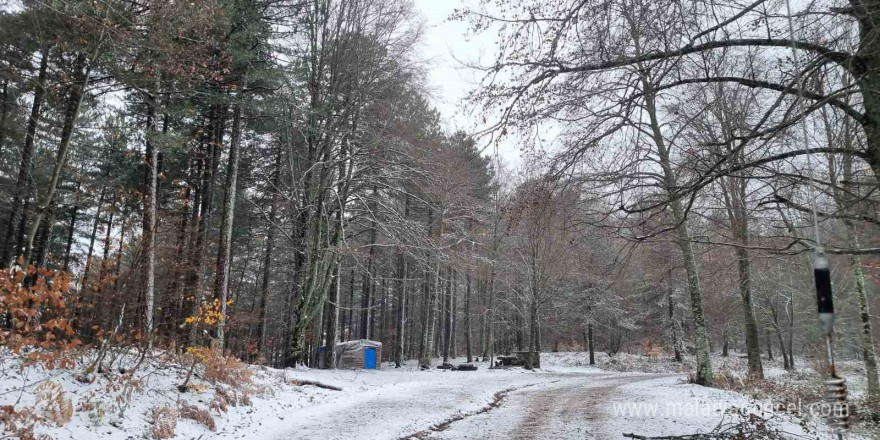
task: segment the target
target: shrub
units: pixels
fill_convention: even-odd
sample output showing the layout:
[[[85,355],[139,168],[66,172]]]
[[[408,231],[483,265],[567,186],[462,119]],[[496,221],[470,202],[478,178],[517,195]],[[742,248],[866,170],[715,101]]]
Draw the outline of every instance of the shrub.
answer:
[[[0,407],[0,422],[3,426],[3,433],[9,433],[11,438],[18,438],[22,440],[32,440],[36,438],[34,435],[34,429],[40,418],[32,408],[25,408],[17,411],[12,404],[7,406]]]
[[[185,402],[181,401],[180,405],[179,414],[180,418],[190,419],[207,427],[212,432],[216,430],[216,425],[212,416],[208,410],[202,409],[194,405],[191,405]]]
[[[167,405],[152,409],[152,425],[151,434],[153,439],[159,440],[172,438],[175,432],[178,416],[178,411],[176,407]]]
[[[219,349],[215,348],[201,347],[190,347],[187,351],[193,355],[204,367],[204,379],[212,383],[219,383],[226,384],[239,389],[252,385],[252,372],[246,364],[232,356],[223,356]]]
[[[721,389],[737,391],[743,390],[747,386],[747,381],[743,376],[743,375],[728,369],[718,369],[714,375],[714,386]]]
[[[40,363],[47,369],[52,370],[57,367],[71,368],[75,365],[68,353],[82,344],[73,327],[67,303],[70,283],[70,274],[41,269],[31,266],[25,271],[18,271],[12,279],[6,276],[0,277],[0,316],[7,316],[9,320],[9,329],[0,332],[0,346],[7,346],[14,354],[22,356],[21,368]]]

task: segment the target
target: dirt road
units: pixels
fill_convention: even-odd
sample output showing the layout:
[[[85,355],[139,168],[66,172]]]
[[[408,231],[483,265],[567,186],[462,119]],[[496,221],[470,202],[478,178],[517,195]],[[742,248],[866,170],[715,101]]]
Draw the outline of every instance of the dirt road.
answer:
[[[617,374],[566,374],[537,385],[519,389],[506,394],[499,405],[487,411],[469,416],[448,424],[442,424],[417,434],[412,438],[431,439],[507,439],[522,440],[555,439],[619,439],[621,433],[607,431],[604,421],[610,416],[612,403],[620,398],[618,390],[620,386],[666,377],[662,375],[621,376]]]

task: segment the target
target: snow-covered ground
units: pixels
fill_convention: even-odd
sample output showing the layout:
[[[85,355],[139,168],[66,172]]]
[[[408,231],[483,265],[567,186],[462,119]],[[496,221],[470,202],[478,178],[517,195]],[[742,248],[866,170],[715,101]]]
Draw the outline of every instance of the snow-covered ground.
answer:
[[[529,438],[623,439],[622,434],[665,435],[708,432],[717,426],[726,408],[737,407],[758,415],[766,404],[753,401],[739,393],[684,383],[685,373],[640,373],[612,371],[586,366],[583,353],[543,354],[542,370],[529,372],[522,369],[490,370],[483,364],[474,372],[417,369],[415,363],[396,370],[384,362],[380,371],[251,368],[254,373],[249,404],[210,409],[217,393],[215,385],[196,378],[193,387],[181,394],[177,388],[188,370],[160,356],[146,363],[132,381],[120,381],[118,373],[110,379],[99,374],[92,384],[77,382],[69,371],[31,367],[21,373],[13,361],[0,365],[0,405],[14,405],[19,408],[35,404],[34,388],[47,379],[59,382],[76,409],[71,420],[62,426],[39,426],[37,432],[51,435],[55,439],[135,439],[152,437],[153,410],[158,407],[179,407],[180,401],[210,411],[217,427],[213,432],[190,419],[178,419],[174,439],[369,439],[432,438],[440,439]],[[789,432],[805,433],[798,420],[786,414],[769,417],[773,426]],[[806,425],[811,438],[831,438],[824,425],[814,420]],[[315,381],[343,389],[339,391],[292,384],[296,381]]]

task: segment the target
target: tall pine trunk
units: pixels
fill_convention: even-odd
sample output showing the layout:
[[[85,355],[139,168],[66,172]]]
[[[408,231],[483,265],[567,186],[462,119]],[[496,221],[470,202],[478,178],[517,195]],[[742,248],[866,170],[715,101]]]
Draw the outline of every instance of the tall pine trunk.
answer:
[[[115,194],[109,208],[109,217],[107,221],[103,246],[102,257],[99,275],[100,282],[97,296],[101,301],[101,308],[98,319],[101,324],[112,320],[112,315],[108,313],[112,305],[112,301],[105,297],[106,286],[110,270],[110,252],[112,245],[111,241],[112,237],[112,230],[115,213],[115,205],[118,197]]]
[[[46,191],[35,207],[34,216],[26,239],[25,252],[26,261],[31,260],[35,236],[41,225],[42,220],[54,202],[54,197],[62,172],[66,165],[71,140],[79,115],[81,106],[89,83],[91,69],[90,64],[86,64],[85,56],[80,55],[76,62],[75,73],[78,83],[72,87],[68,100],[56,159]]]
[[[148,346],[152,346],[154,323],[155,278],[156,268],[156,234],[158,197],[157,193],[158,183],[158,160],[160,147],[158,125],[159,88],[157,79],[156,84],[150,97],[147,133],[147,141],[145,155],[146,166],[144,180],[145,193],[143,221],[143,249],[146,259],[146,275],[143,311],[144,321],[144,333]]]
[[[280,184],[282,151],[280,147],[276,151],[275,162],[273,172],[273,192],[267,226],[266,244],[263,265],[263,270],[261,284],[257,340],[258,348],[258,352],[265,356],[264,349],[266,330],[266,306],[270,287],[273,253],[275,244],[277,213],[278,209]]]
[[[70,220],[69,224],[62,270],[65,272],[69,272],[72,247],[75,233],[75,229],[78,213],[80,200],[79,197],[79,192],[81,187],[81,183],[78,179],[74,197],[74,203],[71,209]]]
[[[237,103],[233,106],[232,123],[232,130],[224,195],[223,208],[221,221],[220,238],[217,261],[217,274],[215,279],[214,296],[220,302],[220,315],[217,327],[217,334],[218,346],[222,350],[225,344],[225,331],[229,285],[229,276],[230,272],[232,236],[236,197],[239,162],[239,147],[241,132],[241,119],[240,108]]]
[[[174,302],[173,308],[166,307],[164,318],[166,326],[166,331],[169,336],[178,334],[178,327],[185,324],[185,305],[184,290],[187,259],[187,238],[192,206],[191,202],[193,190],[191,183],[187,183],[182,197],[183,203],[180,213],[181,218],[179,223],[178,234],[176,240],[174,262],[171,272],[171,282],[167,289],[168,295]],[[191,153],[188,160],[187,175],[192,179],[193,161]],[[179,341],[175,338],[178,348],[180,348]]]
[[[80,286],[80,290],[87,290],[87,285],[90,279],[91,263],[94,251],[97,233],[100,222],[101,211],[105,200],[107,187],[103,186],[101,191],[96,208],[96,212],[90,235],[89,246],[87,250],[86,261]]]
[[[213,202],[214,182],[215,171],[218,163],[223,134],[223,111],[220,106],[214,105],[209,112],[209,131],[208,140],[206,144],[201,186],[201,201],[200,214],[197,229],[189,282],[188,287],[189,295],[193,298],[192,311],[192,316],[197,316],[204,297],[202,274],[205,253],[209,235]],[[189,344],[196,344],[198,340],[197,325],[191,325],[189,335]]]
[[[11,267],[21,251],[21,239],[24,229],[20,226],[25,223],[27,201],[30,199],[34,184],[32,175],[34,148],[37,127],[45,95],[49,49],[48,45],[43,45],[41,53],[41,59],[31,107],[31,111],[26,130],[24,144],[21,151],[21,158],[5,240],[0,259],[0,265],[7,265]]]

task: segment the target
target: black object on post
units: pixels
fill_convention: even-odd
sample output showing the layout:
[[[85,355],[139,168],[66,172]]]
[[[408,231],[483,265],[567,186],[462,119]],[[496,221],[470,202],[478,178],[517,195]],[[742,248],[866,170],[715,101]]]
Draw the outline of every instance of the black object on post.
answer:
[[[834,313],[832,290],[827,257],[823,254],[817,254],[814,263],[814,272],[817,294],[818,313]]]

